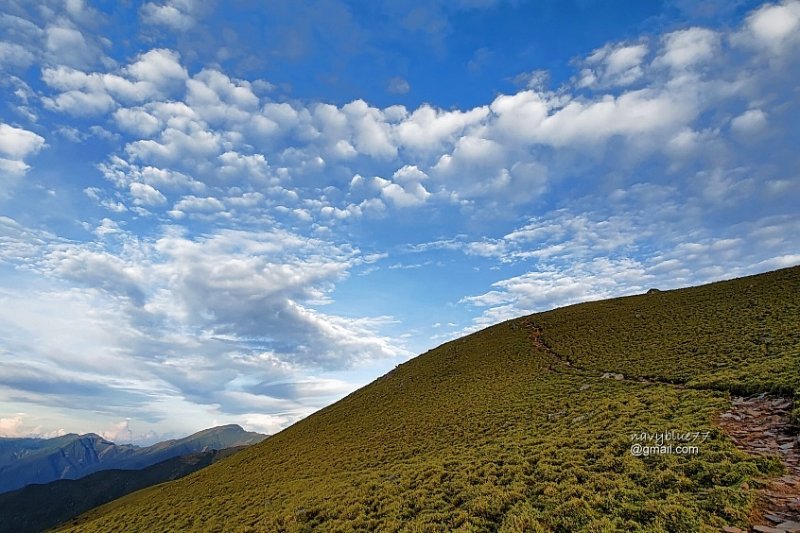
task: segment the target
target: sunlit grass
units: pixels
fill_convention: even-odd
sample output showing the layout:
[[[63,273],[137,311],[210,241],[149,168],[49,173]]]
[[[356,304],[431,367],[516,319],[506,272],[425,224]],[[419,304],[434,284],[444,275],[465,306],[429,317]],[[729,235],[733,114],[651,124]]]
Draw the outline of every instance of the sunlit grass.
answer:
[[[744,456],[712,423],[714,415],[729,406],[728,392],[797,391],[800,302],[800,269],[794,268],[762,276],[690,289],[579,305],[508,322],[446,344],[400,366],[377,381],[260,444],[186,478],[133,495],[83,516],[81,530],[326,531],[716,531],[725,524],[745,525],[759,477],[780,472],[778,461]],[[631,432],[708,431],[697,455],[658,455],[642,458],[630,454]],[[580,368],[549,372],[553,357],[531,347],[524,321],[542,325],[544,341]],[[685,383],[689,388],[599,378],[592,373],[608,371]]]

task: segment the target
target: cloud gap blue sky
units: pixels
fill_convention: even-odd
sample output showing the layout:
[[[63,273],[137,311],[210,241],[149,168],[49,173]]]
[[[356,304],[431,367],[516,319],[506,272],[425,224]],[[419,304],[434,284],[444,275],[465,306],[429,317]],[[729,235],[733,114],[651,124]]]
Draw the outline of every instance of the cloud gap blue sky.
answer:
[[[800,264],[798,84],[800,69],[800,2],[541,2],[477,0],[380,3],[334,0],[254,4],[166,0],[127,3],[56,0],[33,3],[5,0],[2,5],[0,153],[0,436],[93,432],[143,443],[232,421],[258,431],[277,431],[443,341],[514,316],[581,301],[706,282]]]

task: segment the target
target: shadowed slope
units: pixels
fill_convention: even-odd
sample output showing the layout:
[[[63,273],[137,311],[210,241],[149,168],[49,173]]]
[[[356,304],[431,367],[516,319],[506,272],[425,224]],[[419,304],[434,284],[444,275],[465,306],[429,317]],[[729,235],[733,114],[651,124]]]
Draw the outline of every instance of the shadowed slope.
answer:
[[[88,510],[135,491],[160,483],[181,478],[245,448],[244,447],[213,450],[175,457],[140,470],[104,470],[76,480],[59,480],[44,484],[34,484],[18,490],[0,494],[0,532],[21,533],[42,531],[56,526]]]

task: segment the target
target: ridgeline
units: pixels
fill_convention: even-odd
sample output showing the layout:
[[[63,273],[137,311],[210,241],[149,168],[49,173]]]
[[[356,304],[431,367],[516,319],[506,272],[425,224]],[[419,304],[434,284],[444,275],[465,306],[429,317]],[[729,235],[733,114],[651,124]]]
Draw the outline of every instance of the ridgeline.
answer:
[[[399,366],[376,381],[255,446],[179,480],[140,491],[89,512],[63,527],[83,531],[396,531],[715,531],[732,526],[747,528],[757,510],[761,488],[785,471],[778,455],[754,456],[741,451],[718,423],[719,415],[732,407],[731,396],[770,393],[792,399],[800,392],[800,266],[759,275],[696,287],[575,305],[512,320],[445,344]],[[687,436],[691,451],[634,455],[631,446],[666,434]],[[795,404],[787,408],[797,421],[800,412]]]

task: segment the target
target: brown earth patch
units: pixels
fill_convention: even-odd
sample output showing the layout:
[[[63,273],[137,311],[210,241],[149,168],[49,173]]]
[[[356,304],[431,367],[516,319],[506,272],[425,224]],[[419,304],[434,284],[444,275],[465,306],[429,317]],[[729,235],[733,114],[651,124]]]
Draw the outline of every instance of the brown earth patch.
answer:
[[[778,456],[785,468],[785,474],[779,478],[767,480],[765,487],[760,491],[757,506],[751,518],[751,531],[766,533],[779,533],[800,532],[800,437],[790,423],[789,412],[792,407],[792,399],[761,394],[753,397],[734,397],[732,408],[719,416],[717,422],[739,448],[747,453],[765,456]],[[741,530],[732,527],[725,530],[735,533]]]

